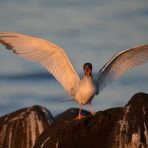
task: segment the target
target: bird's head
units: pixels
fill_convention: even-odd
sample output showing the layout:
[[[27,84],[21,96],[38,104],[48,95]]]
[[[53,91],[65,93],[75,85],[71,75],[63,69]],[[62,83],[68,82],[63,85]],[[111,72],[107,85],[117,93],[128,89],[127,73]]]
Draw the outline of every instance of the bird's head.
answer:
[[[88,77],[92,75],[92,72],[91,74],[92,70],[92,64],[90,63],[84,63],[83,67],[85,75]]]

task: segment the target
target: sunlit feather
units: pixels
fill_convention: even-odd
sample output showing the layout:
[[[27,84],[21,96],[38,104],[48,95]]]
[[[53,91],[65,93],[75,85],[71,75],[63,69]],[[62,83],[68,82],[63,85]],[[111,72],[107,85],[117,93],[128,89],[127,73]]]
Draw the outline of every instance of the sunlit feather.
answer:
[[[138,65],[142,64],[146,62],[148,62],[148,45],[143,45],[138,47],[132,48],[128,50],[121,52],[115,56],[104,65],[100,70],[98,74],[96,79],[97,85],[98,86],[96,94],[97,94],[102,90],[109,84],[114,80],[118,79],[119,78],[130,69]]]
[[[73,96],[74,95],[79,83],[79,78],[76,72],[65,53],[63,49],[52,43],[48,41],[41,39],[25,35],[15,33],[7,32],[1,32],[0,35],[0,43],[4,45],[5,46],[13,52],[29,60],[40,63],[41,64],[58,80],[68,93],[68,94]],[[75,91],[70,92],[73,87]],[[65,64],[63,66],[63,63],[67,63]]]

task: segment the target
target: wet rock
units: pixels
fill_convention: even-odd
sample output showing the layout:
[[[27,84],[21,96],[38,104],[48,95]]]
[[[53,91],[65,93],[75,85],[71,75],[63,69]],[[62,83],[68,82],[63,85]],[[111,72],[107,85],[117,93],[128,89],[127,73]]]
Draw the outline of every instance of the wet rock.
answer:
[[[55,118],[55,122],[44,132],[39,136],[33,148],[53,148],[57,147],[62,148],[83,148],[81,147],[90,148],[135,148],[144,147],[144,148],[148,147],[148,94],[143,93],[139,93],[134,95],[125,107],[121,108],[114,108],[103,111],[97,112],[95,116],[89,115],[81,120],[74,120],[75,114],[73,114],[79,111],[75,109],[69,110],[60,115]]]
[[[137,93],[139,94],[135,94],[124,108],[120,114],[118,120],[113,129],[110,135],[108,143],[108,147],[111,148],[120,148],[118,147],[125,148],[147,148],[148,146],[148,94],[142,93]]]
[[[38,106],[33,106],[31,107],[25,108],[6,115],[2,117],[0,117],[0,148],[31,148],[34,144],[38,136],[50,126],[53,122],[53,118],[49,111],[46,108]]]
[[[57,148],[96,148],[148,148],[148,94],[142,93],[138,93],[133,96],[130,100],[125,107],[119,107],[97,112],[95,115],[91,115],[88,111],[83,110],[83,114],[88,116],[80,120],[76,120],[74,119],[78,114],[79,109],[72,108],[60,114],[53,118],[49,111],[43,107],[35,106],[19,110],[13,113],[11,113],[0,118],[0,148]]]
[[[57,147],[62,148],[83,148],[81,147],[90,148],[98,148],[98,146],[102,148],[107,146],[106,145],[106,141],[108,137],[108,135],[116,121],[118,114],[121,110],[123,108],[112,108],[114,109],[109,109],[105,111],[99,112],[97,112],[95,116],[91,115],[89,115],[81,120],[74,120],[74,118],[68,118],[71,120],[63,120],[62,118],[60,122],[60,120],[51,126],[42,134],[39,137],[34,147],[34,148],[38,148],[40,147],[44,148],[48,147],[53,148]],[[66,115],[71,113],[70,109],[65,113],[60,115],[62,117],[66,114]]]

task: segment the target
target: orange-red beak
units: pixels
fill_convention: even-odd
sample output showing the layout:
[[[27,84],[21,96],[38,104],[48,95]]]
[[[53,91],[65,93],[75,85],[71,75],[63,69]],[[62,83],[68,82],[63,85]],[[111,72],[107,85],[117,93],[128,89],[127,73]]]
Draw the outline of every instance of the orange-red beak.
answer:
[[[92,64],[90,63],[85,63],[83,66],[84,72],[87,77],[89,77],[93,74],[91,74],[92,70]]]
[[[88,78],[91,74],[91,69],[88,67],[86,67],[85,72],[85,73]]]

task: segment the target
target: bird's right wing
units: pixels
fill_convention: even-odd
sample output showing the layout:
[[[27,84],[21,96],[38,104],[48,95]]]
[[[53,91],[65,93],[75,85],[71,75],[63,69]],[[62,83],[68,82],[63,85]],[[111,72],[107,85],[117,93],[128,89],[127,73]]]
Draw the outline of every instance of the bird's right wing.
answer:
[[[138,65],[142,64],[146,62],[148,62],[148,44],[141,46],[132,48],[119,53],[119,54],[116,55],[103,66],[100,70],[97,76],[96,81],[97,86],[97,90],[96,94],[97,94],[102,90],[109,84],[114,80],[117,80],[119,78],[126,72],[130,69]]]
[[[10,32],[0,32],[0,44],[4,45],[7,49],[9,49],[14,53],[25,58],[25,59],[40,63],[42,65],[57,79],[68,93],[69,95],[73,96],[79,84],[79,80],[80,80],[76,72],[65,53],[63,49],[52,43],[46,40],[41,39],[25,35],[21,34],[14,33]]]

